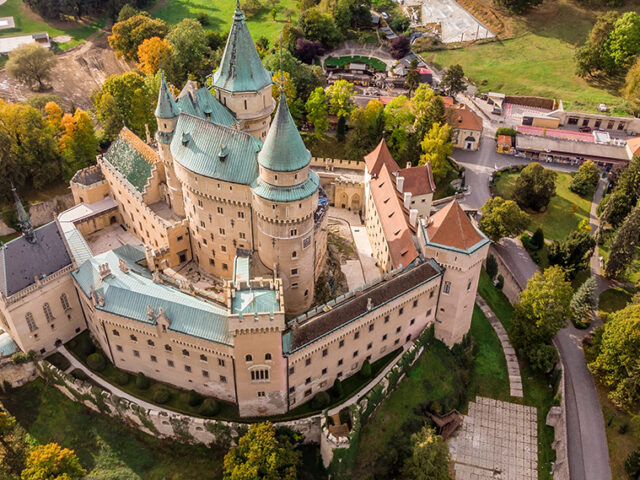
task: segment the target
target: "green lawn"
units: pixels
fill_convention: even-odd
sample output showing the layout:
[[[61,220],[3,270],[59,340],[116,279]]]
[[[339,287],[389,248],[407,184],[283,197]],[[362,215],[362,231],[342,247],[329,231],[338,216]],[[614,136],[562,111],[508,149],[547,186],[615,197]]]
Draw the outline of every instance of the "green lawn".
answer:
[[[0,7],[0,17],[14,17],[15,24],[15,28],[4,30],[0,30],[0,37],[48,31],[51,38],[61,35],[68,35],[74,38],[70,41],[57,46],[61,49],[67,49],[76,45],[106,25],[106,18],[97,19],[89,19],[79,22],[60,22],[46,21],[25,6],[21,0],[8,0],[5,4]]]
[[[596,111],[598,103],[604,103],[610,106],[612,114],[624,113],[623,102],[618,93],[618,85],[597,86],[575,75],[575,63],[573,58],[576,46],[583,42],[592,26],[598,12],[570,1],[559,0],[558,11],[552,18],[532,15],[519,18],[521,36],[511,39],[470,46],[460,49],[421,53],[442,67],[460,63],[469,78],[476,83],[481,92],[495,91],[513,95],[531,95],[562,99],[566,110]]]
[[[383,71],[383,72],[387,70],[386,64],[382,61],[376,58],[371,57],[355,56],[347,56],[338,58],[334,57],[330,57],[325,60],[325,65],[335,66],[342,67],[349,64],[353,62],[363,63],[372,67],[379,71]]]
[[[236,6],[235,0],[219,0],[214,2],[210,0],[170,0],[163,2],[159,2],[160,6],[153,10],[153,16],[163,19],[169,24],[179,23],[184,18],[195,18],[200,11],[208,14],[210,19],[210,25],[206,26],[207,29],[221,31],[229,31]],[[248,28],[254,40],[264,36],[272,42],[277,39],[287,19],[283,16],[283,11],[287,9],[294,11],[292,20],[296,21],[298,15],[297,4],[296,0],[280,0],[279,5],[279,11],[274,22],[268,9],[264,7],[256,14],[247,19]]]
[[[561,241],[570,233],[577,228],[579,223],[584,219],[589,219],[591,204],[591,198],[584,198],[570,191],[568,187],[571,181],[571,173],[556,172],[556,194],[552,199],[546,211],[542,213],[536,213],[528,212],[531,218],[529,230],[534,231],[540,226],[543,230],[546,238]],[[503,172],[496,181],[496,188],[498,195],[510,199],[519,173]]]
[[[635,289],[631,287],[625,288],[611,288],[602,292],[599,297],[598,306],[598,310],[607,313],[612,313],[625,307],[632,297]]]

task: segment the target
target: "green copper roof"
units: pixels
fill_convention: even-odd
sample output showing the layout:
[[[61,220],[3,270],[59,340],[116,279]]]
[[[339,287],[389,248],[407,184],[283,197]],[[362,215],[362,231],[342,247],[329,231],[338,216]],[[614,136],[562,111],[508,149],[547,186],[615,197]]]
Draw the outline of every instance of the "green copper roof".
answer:
[[[166,82],[163,73],[162,75],[157,106],[155,112],[155,117],[163,119],[169,119],[177,117],[180,112]]]
[[[241,10],[236,8],[233,21],[219,69],[214,73],[213,80],[214,87],[223,89],[232,92],[258,91],[272,83],[271,75],[263,66],[246,24]]]
[[[136,190],[143,193],[149,179],[152,175],[152,162],[157,159],[157,154],[147,145],[126,128],[123,129],[104,155],[104,158],[119,172],[123,175]]]
[[[257,195],[267,200],[277,202],[288,202],[299,201],[312,195],[318,191],[319,185],[319,177],[314,171],[310,170],[308,178],[302,183],[291,187],[274,186],[262,180],[258,177],[252,186],[252,191]]]
[[[197,117],[183,113],[179,117],[170,148],[174,159],[185,168],[197,174],[234,183],[249,185],[258,177],[258,168],[256,156],[261,147],[261,143],[249,134],[207,121]]]
[[[232,113],[215,98],[207,88],[200,88],[189,92],[185,92],[178,97],[177,102],[178,106],[182,112],[208,120],[229,127],[235,126],[238,122]]]
[[[276,294],[275,290],[261,290],[249,290],[237,291],[232,303],[232,313],[241,315],[255,313],[268,313],[272,314],[279,309],[279,304],[276,298]]]
[[[278,108],[267,135],[262,149],[258,157],[258,161],[263,167],[273,171],[288,172],[298,170],[306,166],[310,163],[311,155],[304,143],[290,114],[286,101],[283,96],[280,100]]]

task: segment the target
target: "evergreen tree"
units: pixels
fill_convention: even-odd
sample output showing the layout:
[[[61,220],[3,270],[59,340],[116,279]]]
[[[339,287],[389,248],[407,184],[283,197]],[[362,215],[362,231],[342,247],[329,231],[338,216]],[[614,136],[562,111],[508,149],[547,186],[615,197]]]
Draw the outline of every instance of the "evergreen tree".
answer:
[[[549,248],[548,258],[551,265],[559,265],[564,268],[570,278],[574,278],[579,271],[588,267],[590,259],[595,247],[595,240],[586,230],[575,230],[564,240],[560,242],[554,241]]]
[[[489,254],[486,259],[485,266],[486,271],[490,279],[493,281],[496,276],[498,272],[498,265],[497,261],[493,255]]]
[[[462,68],[459,64],[455,64],[446,69],[446,70],[442,77],[440,85],[448,95],[455,97],[458,93],[462,92],[466,89],[466,85],[464,81],[464,73]]]
[[[640,241],[640,205],[636,205],[617,232],[610,250],[609,258],[606,264],[605,271],[606,276],[612,278],[617,278],[624,274],[625,271],[635,258],[638,245]]]
[[[615,229],[619,226],[637,203],[640,192],[640,156],[634,156],[626,169],[620,175],[614,190],[603,199],[598,208],[601,211],[600,216],[600,223],[603,224],[609,222]]]
[[[573,296],[570,305],[572,312],[577,319],[583,322],[588,321],[590,317],[590,312],[597,307],[597,300],[595,296],[595,289],[596,285],[594,277],[590,277],[579,287]]]

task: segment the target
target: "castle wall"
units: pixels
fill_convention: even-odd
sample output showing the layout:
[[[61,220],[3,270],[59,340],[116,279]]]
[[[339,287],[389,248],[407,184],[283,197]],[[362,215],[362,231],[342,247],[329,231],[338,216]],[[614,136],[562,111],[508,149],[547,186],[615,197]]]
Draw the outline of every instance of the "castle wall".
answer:
[[[377,209],[372,197],[371,190],[367,187],[368,196],[365,217],[365,225],[372,249],[373,255],[376,259],[378,265],[384,273],[391,271],[393,267],[388,244],[386,239]]]

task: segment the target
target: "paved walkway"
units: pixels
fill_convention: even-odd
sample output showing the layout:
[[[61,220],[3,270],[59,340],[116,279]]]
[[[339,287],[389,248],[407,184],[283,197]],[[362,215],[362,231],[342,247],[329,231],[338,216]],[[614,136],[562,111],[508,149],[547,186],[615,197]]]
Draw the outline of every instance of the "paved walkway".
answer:
[[[523,391],[522,380],[517,357],[514,348],[511,346],[508,335],[501,322],[490,308],[483,298],[478,293],[476,297],[476,302],[486,316],[497,335],[500,341],[506,359],[509,377],[510,393],[510,397],[523,398]]]

